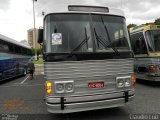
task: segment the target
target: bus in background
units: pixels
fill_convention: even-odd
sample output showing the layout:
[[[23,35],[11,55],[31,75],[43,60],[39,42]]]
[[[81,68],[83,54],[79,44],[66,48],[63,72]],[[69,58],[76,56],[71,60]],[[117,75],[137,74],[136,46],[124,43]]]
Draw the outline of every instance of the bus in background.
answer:
[[[129,41],[129,37],[128,32],[126,26],[125,18],[122,11],[115,9],[111,9],[107,7],[89,6],[82,6],[68,5],[63,11],[47,13],[44,18],[44,30],[39,28],[39,35],[38,42],[43,43],[44,55],[44,69],[46,84],[46,94],[45,99],[48,111],[52,113],[68,113],[91,110],[122,106],[132,101],[134,97],[134,91],[135,77],[133,74],[133,62],[132,53]]]
[[[136,74],[136,77],[140,79],[152,81],[160,81],[160,26],[156,25],[141,25],[143,26],[139,26],[132,28],[130,28],[130,36],[131,44],[134,54],[135,57],[134,70]]]
[[[12,39],[7,37],[0,34],[0,81],[2,81],[11,78],[21,75],[26,75],[28,70],[27,69],[28,63],[31,58],[32,53],[31,49],[32,48],[28,46],[18,42]]]

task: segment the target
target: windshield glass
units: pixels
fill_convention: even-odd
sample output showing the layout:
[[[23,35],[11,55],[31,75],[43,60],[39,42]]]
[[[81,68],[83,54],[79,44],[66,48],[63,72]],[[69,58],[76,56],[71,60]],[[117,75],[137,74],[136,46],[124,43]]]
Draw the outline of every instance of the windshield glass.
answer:
[[[114,16],[100,15],[93,15],[92,17],[93,21],[93,25],[96,38],[96,48],[98,52],[102,52],[114,49],[121,50],[129,50],[129,46],[128,42],[129,38],[127,32],[128,34],[125,23],[125,19],[121,17]]]
[[[160,30],[150,30],[146,32],[146,38],[148,43],[149,51],[152,52],[160,52]]]
[[[79,14],[51,14],[53,15],[48,15],[45,20],[45,41],[44,39],[45,51],[48,53],[62,53],[83,52],[93,52],[93,46],[96,46],[96,52],[101,52],[111,51],[115,50],[115,48],[118,50],[129,50],[128,40],[128,36],[124,18],[120,17],[104,15],[105,16],[99,15]],[[95,32],[100,39],[98,43],[97,38],[95,38]],[[105,46],[100,42],[105,42],[106,44]],[[91,29],[91,27],[91,20],[93,25]],[[94,31],[93,35],[91,32],[93,32]]]
[[[56,14],[54,15],[50,15],[45,19],[46,27],[45,29],[46,49],[47,52],[62,53],[68,53],[74,50],[77,51],[82,52],[86,52],[86,51],[90,52],[93,50],[92,45],[89,20],[89,15],[85,14]],[[79,49],[75,48],[77,47],[81,44],[83,44]]]

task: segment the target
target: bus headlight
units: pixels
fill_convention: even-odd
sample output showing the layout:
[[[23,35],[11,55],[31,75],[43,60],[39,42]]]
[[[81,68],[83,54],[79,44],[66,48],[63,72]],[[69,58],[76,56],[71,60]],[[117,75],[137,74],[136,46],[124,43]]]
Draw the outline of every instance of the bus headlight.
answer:
[[[117,88],[130,87],[131,85],[131,76],[126,76],[122,77],[117,77],[116,80],[117,84]]]
[[[56,90],[54,90],[58,93],[64,93],[64,84],[62,83],[55,83],[55,86]]]
[[[55,81],[55,92],[58,93],[67,93],[75,91],[74,90],[74,81]]]
[[[120,88],[124,87],[124,80],[122,79],[118,79],[117,82],[117,87]]]
[[[67,83],[65,84],[65,88],[66,92],[73,92],[74,87],[73,82],[69,82],[71,83]]]
[[[131,80],[132,79],[128,78],[126,79],[125,80],[125,87],[130,87],[131,85]]]

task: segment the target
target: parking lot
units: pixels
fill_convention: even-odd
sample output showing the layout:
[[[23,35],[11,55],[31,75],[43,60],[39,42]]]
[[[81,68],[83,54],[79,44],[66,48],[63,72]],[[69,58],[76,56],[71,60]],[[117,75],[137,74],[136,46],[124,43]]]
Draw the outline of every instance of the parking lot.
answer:
[[[18,115],[20,119],[21,118],[32,119],[38,118],[45,119],[53,119],[58,120],[63,119],[82,120],[96,120],[117,119],[122,118],[131,119],[131,114],[160,114],[160,83],[150,82],[139,80],[137,81],[136,88],[136,93],[135,100],[131,103],[125,106],[117,108],[113,108],[101,110],[97,110],[84,112],[68,114],[69,115],[63,115],[51,114],[47,112],[46,107],[44,100],[44,96],[45,92],[44,85],[45,80],[43,78],[43,70],[42,66],[37,66],[35,75],[34,80],[30,80],[29,81],[28,76],[15,78],[16,79],[9,80],[0,84],[0,113],[2,117],[7,115],[5,114],[14,115]]]

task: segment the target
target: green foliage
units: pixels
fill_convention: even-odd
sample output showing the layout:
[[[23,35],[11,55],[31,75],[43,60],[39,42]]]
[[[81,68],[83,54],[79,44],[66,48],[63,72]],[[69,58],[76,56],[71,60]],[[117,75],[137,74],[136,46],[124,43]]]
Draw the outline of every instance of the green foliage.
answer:
[[[32,49],[33,56],[35,53],[37,53],[37,55],[43,54],[43,49],[41,48],[39,49]]]
[[[157,25],[160,25],[160,18],[156,19],[154,23]]]
[[[44,64],[43,60],[42,59],[38,60],[37,61],[35,60],[33,61],[35,65],[36,64]]]
[[[35,53],[35,50],[33,48],[32,50],[32,55],[36,54]]]
[[[43,49],[41,48],[39,49],[37,49],[37,54],[40,55],[38,54],[43,54]]]
[[[138,25],[134,24],[130,24],[126,27],[129,29]]]

